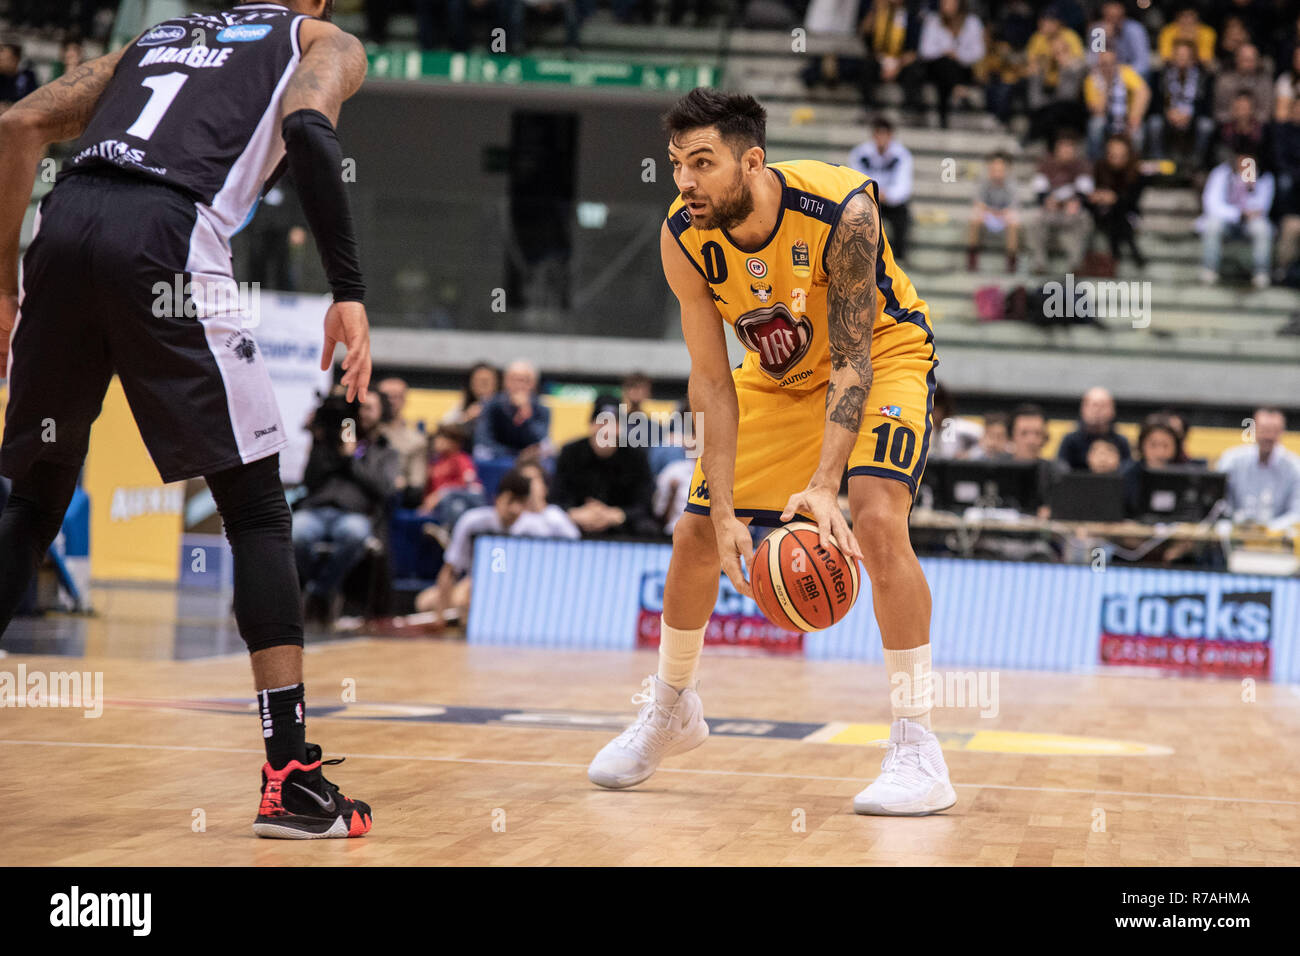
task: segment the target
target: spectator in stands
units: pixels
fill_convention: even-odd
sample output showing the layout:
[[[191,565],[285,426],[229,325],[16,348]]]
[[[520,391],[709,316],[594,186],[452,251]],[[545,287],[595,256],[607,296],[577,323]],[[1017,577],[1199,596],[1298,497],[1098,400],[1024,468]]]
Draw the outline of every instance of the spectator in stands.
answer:
[[[1269,127],[1255,115],[1253,100],[1250,94],[1242,91],[1233,98],[1229,122],[1219,130],[1219,161],[1230,160],[1240,152],[1245,151],[1256,157],[1268,157],[1270,150]]]
[[[1041,460],[1044,447],[1048,438],[1047,422],[1046,415],[1040,407],[1030,402],[1017,406],[1011,413],[1008,425],[1010,458],[1014,461],[1032,461]]]
[[[499,28],[504,30],[504,49],[489,48],[494,52],[506,52],[516,55],[523,52],[525,40],[525,5],[523,0],[446,0],[446,28],[451,48],[460,52],[468,51],[471,46],[471,18],[486,18],[493,29]],[[432,22],[431,13],[419,13],[422,38],[425,24]],[[374,0],[367,0],[368,7]]]
[[[22,67],[23,49],[22,44],[15,42],[0,43],[0,113],[36,89],[39,84],[33,70]]]
[[[419,593],[415,601],[416,610],[422,612],[434,611],[446,621],[466,621],[470,600],[474,540],[481,534],[515,534],[515,526],[528,507],[532,488],[531,480],[516,468],[503,475],[498,485],[493,504],[470,509],[461,515],[444,550],[443,566],[434,585]]]
[[[1012,40],[1022,23],[1017,15],[1019,8],[1029,11],[1023,0],[1015,0],[1012,4],[1005,8],[1002,16],[991,32],[991,42],[989,52],[974,68],[975,77],[984,87],[986,108],[1004,127],[1009,127],[1011,120],[1025,101],[1028,82],[1027,60],[1024,51],[1028,36]]]
[[[1107,52],[1115,54],[1117,65],[1131,67],[1139,77],[1145,79],[1150,73],[1150,42],[1146,29],[1137,21],[1127,17],[1124,3],[1119,0],[1107,0],[1101,6],[1101,17],[1089,30],[1090,38],[1099,29],[1104,34],[1105,42],[1103,50],[1095,51],[1090,43],[1090,60],[1099,61],[1102,54]]]
[[[1239,18],[1230,16],[1219,30],[1219,40],[1216,50],[1216,69],[1221,72],[1233,69],[1236,62],[1237,53],[1242,47],[1251,43],[1251,37]]]
[[[376,387],[388,400],[389,417],[382,424],[381,428],[390,446],[396,450],[400,457],[400,466],[395,488],[403,497],[406,506],[413,507],[422,499],[427,478],[429,459],[429,442],[424,432],[407,421],[404,414],[409,390],[406,382],[397,376],[380,380]]]
[[[1086,454],[1086,469],[1093,474],[1113,474],[1119,472],[1123,463],[1120,447],[1112,436],[1098,436],[1089,444]]]
[[[1120,62],[1114,50],[1105,50],[1098,54],[1096,64],[1085,82],[1085,101],[1090,114],[1088,125],[1088,153],[1093,160],[1100,158],[1106,137],[1117,134],[1127,136],[1137,150],[1141,150],[1144,119],[1151,100],[1150,88],[1137,69]]]
[[[974,201],[967,236],[967,267],[970,272],[978,271],[978,254],[981,235],[986,230],[994,234],[1005,234],[1006,272],[1014,273],[1017,266],[1019,235],[1019,216],[1015,182],[1010,179],[1010,156],[1000,150],[989,157],[985,180],[981,184]]]
[[[885,117],[879,117],[872,123],[872,138],[856,146],[849,155],[849,165],[877,181],[880,215],[887,228],[887,237],[895,258],[900,261],[906,259],[910,220],[910,201],[913,190],[913,157],[910,151],[894,138],[894,125]]]
[[[531,490],[526,509],[513,529],[513,533],[530,536],[575,539],[581,538],[581,531],[560,506],[549,502],[549,491],[545,472],[538,462],[531,462],[518,466],[519,472],[529,479]]]
[[[436,526],[445,531],[441,534],[433,530],[432,535],[446,548],[445,534],[453,528],[460,515],[471,508],[483,505],[483,491],[473,459],[465,450],[468,436],[463,426],[441,424],[432,437],[432,456],[428,463],[423,499],[418,511],[429,515]]]
[[[1274,120],[1278,123],[1286,123],[1290,121],[1293,105],[1300,97],[1300,45],[1293,50],[1289,68],[1278,76],[1274,89]]]
[[[1291,103],[1288,121],[1277,125],[1274,130],[1273,141],[1277,197],[1272,211],[1279,219],[1275,274],[1277,281],[1295,287],[1300,287],[1300,96]]]
[[[1252,119],[1259,124],[1267,123],[1272,117],[1273,82],[1269,73],[1261,64],[1257,48],[1252,44],[1245,44],[1236,52],[1233,69],[1222,72],[1216,80],[1213,100],[1215,121],[1222,126],[1234,121],[1238,117],[1234,110],[1234,100],[1240,95],[1246,95],[1250,98]]]
[[[911,12],[905,0],[874,0],[861,22],[859,30],[866,48],[861,77],[861,92],[863,107],[873,111],[876,106],[876,89],[882,83],[898,83],[902,72],[916,61],[922,17]]]
[[[681,401],[664,423],[661,419],[658,435],[658,442],[646,448],[652,473],[657,477],[669,464],[686,459],[693,459],[699,438],[690,410],[688,401]]]
[[[1275,528],[1284,528],[1300,522],[1300,458],[1282,445],[1286,427],[1285,415],[1278,407],[1264,406],[1254,412],[1254,444],[1244,444],[1223,453],[1215,468],[1227,474],[1227,500],[1234,520],[1240,523],[1256,523]]]
[[[1065,40],[1065,48],[1071,55],[1081,58],[1085,55],[1083,45],[1077,33],[1065,26],[1062,22],[1060,9],[1053,4],[1045,8],[1039,16],[1038,29],[1030,38],[1026,47],[1027,65],[1030,74],[1043,78],[1045,89],[1054,89],[1059,79],[1056,45],[1058,39]]]
[[[1274,179],[1271,173],[1259,170],[1256,158],[1244,150],[1239,152],[1234,161],[1219,164],[1210,173],[1203,191],[1203,213],[1195,225],[1202,236],[1202,264],[1200,276],[1202,284],[1218,283],[1223,239],[1242,237],[1248,239],[1252,245],[1253,286],[1265,289],[1270,283],[1272,244],[1274,228],[1269,216],[1274,196]]]
[[[979,18],[968,11],[966,0],[940,0],[936,10],[925,15],[918,43],[918,59],[903,72],[902,79],[908,109],[922,110],[921,92],[924,85],[931,84],[936,88],[940,128],[948,128],[953,97],[963,98],[967,87],[973,83],[973,68],[985,55],[984,30]]]
[[[381,427],[387,408],[387,397],[373,389],[357,410],[338,396],[330,396],[312,418],[313,442],[302,481],[307,493],[297,502],[293,515],[292,534],[300,580],[304,587],[304,616],[309,619],[329,623],[337,614],[343,581],[364,555],[365,541],[380,532],[400,469],[400,454],[388,444]],[[327,543],[331,546],[329,553],[321,556],[316,546]]]
[[[1147,417],[1144,421],[1139,433],[1135,457],[1122,468],[1127,513],[1131,516],[1140,518],[1148,510],[1140,500],[1141,475],[1146,470],[1163,468],[1185,461],[1180,434],[1165,416],[1158,413]]]
[[[537,388],[539,378],[535,365],[525,360],[516,360],[506,368],[503,378],[503,390],[484,404],[476,425],[473,454],[477,460],[512,458],[526,453],[526,457],[549,457],[550,410],[538,401]]]
[[[1257,44],[1263,41],[1270,33],[1273,14],[1258,0],[1212,0],[1209,21],[1221,34],[1226,33],[1233,21],[1237,22],[1249,41]]]
[[[858,23],[859,0],[813,0],[807,7],[805,26],[807,33],[820,37],[853,37]],[[843,56],[832,53],[811,56],[800,76],[809,90],[823,84],[834,88],[841,80],[850,81],[858,78],[863,66],[863,58]]]
[[[1081,401],[1078,428],[1063,438],[1058,449],[1058,458],[1071,470],[1088,470],[1088,455],[1091,445],[1099,439],[1106,439],[1113,443],[1121,461],[1130,460],[1131,453],[1128,441],[1114,429],[1116,411],[1113,395],[1104,387],[1093,387],[1084,394]]]
[[[486,362],[477,362],[469,371],[461,400],[443,416],[441,423],[460,425],[466,429],[470,436],[466,451],[472,451],[474,434],[484,405],[501,390],[501,373],[493,364]]]
[[[652,510],[664,533],[671,536],[677,522],[685,511],[691,489],[696,463],[695,458],[682,458],[669,464],[656,475],[655,482],[655,491],[652,504]]]
[[[1294,57],[1296,49],[1300,48],[1300,9],[1297,9],[1293,15],[1287,19],[1287,29],[1279,31],[1278,38],[1274,50],[1274,59],[1279,68],[1294,63]],[[1296,94],[1300,96],[1300,91]]]
[[[595,402],[588,436],[574,440],[562,448],[556,460],[552,500],[566,510],[570,518],[588,535],[607,534],[656,535],[659,531],[651,509],[654,485],[645,449],[628,447],[619,431],[617,399],[604,395]]]
[[[1054,148],[1059,132],[1081,133],[1086,125],[1087,111],[1083,104],[1083,85],[1089,70],[1077,35],[1061,27],[1050,39],[1045,41],[1048,45],[1048,59],[1031,60],[1028,93],[1030,122],[1026,143],[1046,139],[1049,151]]]
[[[1188,4],[1180,7],[1173,20],[1164,26],[1158,35],[1157,49],[1160,59],[1167,63],[1173,59],[1175,46],[1180,43],[1191,44],[1194,61],[1203,69],[1213,67],[1217,35],[1215,29],[1201,21],[1199,11],[1195,5]]]
[[[982,436],[982,427],[966,419],[957,417],[955,401],[944,385],[936,384],[931,407],[931,419],[933,434],[930,456],[937,459],[949,459],[966,458],[978,444]]]
[[[1201,168],[1206,162],[1215,124],[1210,112],[1211,74],[1206,66],[1197,62],[1195,48],[1190,40],[1180,39],[1174,42],[1171,53],[1157,79],[1154,108],[1148,120],[1148,154],[1159,158],[1188,157],[1194,168]]]
[[[1166,407],[1154,413],[1145,420],[1149,422],[1161,421],[1173,432],[1177,441],[1177,453],[1173,464],[1206,464],[1203,459],[1192,460],[1186,452],[1189,431],[1185,417],[1180,413],[1170,408]]]
[[[80,40],[74,39],[69,39],[62,44],[59,63],[56,68],[53,78],[56,79],[69,73],[85,62],[84,47]]]
[[[629,418],[634,413],[645,413],[644,403],[652,398],[652,382],[648,375],[641,372],[632,372],[624,378],[621,386],[622,402],[626,409],[626,414]]]
[[[1139,268],[1145,268],[1146,260],[1136,244],[1136,229],[1139,219],[1139,205],[1143,184],[1139,163],[1127,138],[1118,133],[1107,138],[1104,157],[1096,163],[1094,170],[1094,189],[1089,198],[1089,206],[1097,228],[1106,237],[1111,254],[1118,264],[1122,254],[1122,247],[1127,246]]]
[[[972,448],[968,456],[971,460],[1002,461],[1007,460],[1011,458],[1009,435],[1009,418],[1005,413],[994,412],[984,415],[983,432],[979,444]]]
[[[1088,164],[1078,153],[1077,139],[1065,133],[1058,136],[1053,153],[1041,161],[1032,184],[1039,206],[1038,214],[1029,222],[1029,235],[1034,272],[1040,274],[1047,272],[1049,254],[1053,239],[1059,239],[1066,252],[1066,271],[1079,271],[1089,236],[1088,219],[1083,203],[1093,190],[1093,181]]]

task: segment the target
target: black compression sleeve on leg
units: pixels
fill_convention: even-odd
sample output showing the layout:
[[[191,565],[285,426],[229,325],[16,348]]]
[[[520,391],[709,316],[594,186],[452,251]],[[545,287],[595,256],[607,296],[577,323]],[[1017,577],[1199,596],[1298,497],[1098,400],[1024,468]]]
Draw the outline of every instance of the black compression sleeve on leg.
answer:
[[[301,109],[284,118],[282,128],[289,168],[308,222],[316,241],[335,301],[364,301],[365,290],[352,218],[342,177],[342,154],[335,130],[327,117],[315,110]]]
[[[24,476],[14,481],[11,492],[0,519],[0,637],[2,637],[30,585],[31,578],[60,530],[64,515],[74,493],[80,471],[79,467],[43,460],[32,465]]]
[[[280,481],[278,454],[205,477],[218,507],[233,554],[235,612],[240,633],[251,653],[277,645],[303,646],[303,625],[298,578],[292,543],[292,518]]]

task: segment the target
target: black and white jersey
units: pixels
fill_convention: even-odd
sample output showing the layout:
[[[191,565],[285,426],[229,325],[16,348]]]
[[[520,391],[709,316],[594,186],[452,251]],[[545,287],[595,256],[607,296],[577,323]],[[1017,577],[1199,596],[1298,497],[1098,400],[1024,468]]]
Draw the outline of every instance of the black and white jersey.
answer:
[[[89,123],[65,167],[64,176],[111,167],[171,185],[193,196],[221,241],[225,242],[250,219],[263,189],[285,156],[278,109],[283,92],[300,59],[299,26],[307,17],[274,3],[245,3],[224,12],[190,15],[161,22],[143,34],[124,54]]]

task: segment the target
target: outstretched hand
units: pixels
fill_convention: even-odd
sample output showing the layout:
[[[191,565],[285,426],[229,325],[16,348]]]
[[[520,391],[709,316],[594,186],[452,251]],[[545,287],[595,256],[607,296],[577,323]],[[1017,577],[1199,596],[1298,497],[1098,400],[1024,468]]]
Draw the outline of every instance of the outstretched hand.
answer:
[[[329,307],[324,322],[324,347],[321,359],[321,371],[328,371],[331,367],[336,344],[342,343],[346,350],[342,365],[344,372],[341,382],[346,387],[346,401],[366,400],[372,369],[367,312],[364,305],[358,302],[336,302]]]

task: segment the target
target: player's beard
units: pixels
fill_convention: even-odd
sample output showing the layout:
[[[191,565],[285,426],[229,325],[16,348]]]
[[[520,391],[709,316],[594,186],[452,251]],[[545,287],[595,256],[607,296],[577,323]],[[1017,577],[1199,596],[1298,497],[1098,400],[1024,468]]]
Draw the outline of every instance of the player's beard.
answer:
[[[693,218],[692,223],[699,230],[730,229],[744,221],[754,210],[754,202],[752,191],[744,182],[742,173],[738,172],[736,186],[730,195],[713,203],[712,213],[705,219]]]

